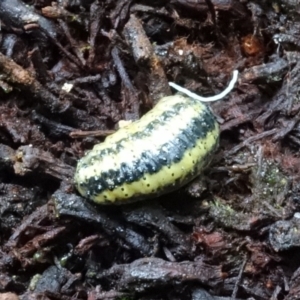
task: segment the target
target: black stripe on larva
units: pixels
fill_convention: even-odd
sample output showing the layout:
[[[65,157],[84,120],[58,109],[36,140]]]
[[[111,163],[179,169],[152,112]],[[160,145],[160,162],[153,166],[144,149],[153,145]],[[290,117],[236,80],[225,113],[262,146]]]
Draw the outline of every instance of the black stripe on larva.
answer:
[[[159,119],[154,120],[145,127],[143,131],[139,131],[135,133],[130,136],[130,139],[133,140],[143,139],[152,134],[153,131],[158,129],[160,127],[164,127],[167,122],[175,116],[179,114],[181,109],[186,107],[189,104],[185,103],[178,103],[173,106],[172,106],[170,110],[165,111],[157,118]],[[129,138],[126,136],[118,141],[117,143],[110,148],[102,149],[97,152],[97,156],[91,156],[88,161],[87,157],[86,160],[86,165],[90,165],[92,159],[96,159],[101,162],[103,156],[104,157],[109,154],[116,155],[120,152],[120,150],[124,148],[122,142],[126,142]],[[191,99],[186,100],[189,101],[194,101],[196,100]]]
[[[162,165],[160,163],[158,158],[150,152],[143,152],[141,155],[140,160],[136,163],[140,165],[141,163],[141,169],[143,170],[143,174],[147,173],[152,174],[156,173],[160,170]]]
[[[119,170],[111,170],[107,172],[103,172],[97,176],[96,176],[90,178],[81,186],[89,191],[90,195],[94,196],[108,189],[111,190],[115,187],[120,186],[125,183],[131,183],[139,180],[146,174],[153,174],[158,172],[165,166],[180,162],[186,152],[194,147],[199,139],[204,139],[208,133],[212,131],[215,127],[215,123],[214,118],[210,111],[204,110],[200,118],[194,118],[187,124],[187,128],[183,129],[181,133],[176,136],[170,141],[164,144],[158,153],[153,153],[149,151],[142,153],[140,158],[135,159],[134,161],[122,163]]]

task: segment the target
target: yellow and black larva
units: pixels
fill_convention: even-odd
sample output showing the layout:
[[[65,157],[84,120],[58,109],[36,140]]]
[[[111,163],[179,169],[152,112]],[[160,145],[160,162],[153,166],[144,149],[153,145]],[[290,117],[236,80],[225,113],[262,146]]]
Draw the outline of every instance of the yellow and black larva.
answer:
[[[126,203],[137,200],[155,197],[179,188],[200,174],[209,161],[218,145],[219,133],[219,127],[213,114],[210,109],[196,98],[200,98],[201,101],[213,101],[225,96],[233,87],[237,78],[237,71],[235,71],[234,76],[228,88],[219,95],[208,98],[204,98],[192,94],[188,97],[180,95],[169,96],[161,99],[156,106],[139,120],[130,124],[107,137],[103,143],[94,146],[78,163],[75,175],[75,184],[81,195],[99,204],[118,203]]]

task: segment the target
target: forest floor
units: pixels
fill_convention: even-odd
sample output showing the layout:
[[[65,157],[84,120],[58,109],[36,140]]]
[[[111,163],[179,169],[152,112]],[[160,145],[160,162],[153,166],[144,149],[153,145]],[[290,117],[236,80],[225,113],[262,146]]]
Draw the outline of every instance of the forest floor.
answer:
[[[0,7],[0,245],[0,299],[178,299],[205,300],[248,299],[300,299],[300,181],[300,101],[300,4],[291,0],[266,1],[182,0],[161,1],[103,0],[67,0],[54,2],[49,0],[0,0]],[[209,104],[220,125],[220,146],[204,174],[183,188],[155,199],[116,206],[97,206],[82,198],[74,188],[73,177],[77,161],[96,144],[115,131],[120,120],[137,120],[154,106],[163,96],[174,94],[168,85],[169,81],[175,82],[202,96],[214,95],[225,89],[231,79],[233,70],[239,70],[238,83],[225,99]]]

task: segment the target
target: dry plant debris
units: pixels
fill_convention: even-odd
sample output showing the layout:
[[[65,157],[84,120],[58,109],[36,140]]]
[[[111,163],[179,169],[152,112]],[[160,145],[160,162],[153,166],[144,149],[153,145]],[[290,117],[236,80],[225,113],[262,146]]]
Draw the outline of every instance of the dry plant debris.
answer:
[[[300,142],[300,45],[299,41],[300,9],[298,1],[287,0],[269,1],[174,0],[170,1],[94,0],[62,1],[40,0],[1,0],[0,5],[0,179],[0,299],[207,299],[211,300],[242,299],[299,300],[300,258],[299,254],[300,164],[299,150]],[[206,173],[187,187],[152,201],[115,207],[96,207],[82,199],[74,189],[72,180],[77,160],[94,145],[116,130],[119,120],[136,120],[147,111],[163,96],[171,94],[168,82],[173,81],[203,96],[213,95],[224,89],[235,68],[240,72],[238,85],[226,99],[211,105],[221,127],[220,147]]]

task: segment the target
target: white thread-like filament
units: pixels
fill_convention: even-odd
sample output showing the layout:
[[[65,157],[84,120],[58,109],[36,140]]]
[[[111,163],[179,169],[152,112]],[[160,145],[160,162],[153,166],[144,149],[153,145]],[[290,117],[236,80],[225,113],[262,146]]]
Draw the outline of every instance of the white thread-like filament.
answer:
[[[236,82],[237,82],[238,76],[238,70],[234,70],[233,72],[233,76],[228,86],[224,91],[217,95],[208,97],[203,97],[196,94],[172,82],[169,82],[169,85],[178,91],[183,93],[192,98],[198,100],[202,102],[211,102],[219,100],[223,98],[233,89]]]

